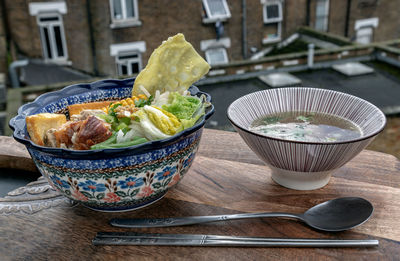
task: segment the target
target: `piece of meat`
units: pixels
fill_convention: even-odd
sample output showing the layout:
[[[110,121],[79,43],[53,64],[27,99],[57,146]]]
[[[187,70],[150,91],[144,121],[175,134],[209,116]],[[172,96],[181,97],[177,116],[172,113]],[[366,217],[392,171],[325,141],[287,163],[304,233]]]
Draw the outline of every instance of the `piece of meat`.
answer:
[[[54,134],[57,130],[58,129],[52,128],[48,130],[47,130],[44,136],[43,141],[45,146],[50,147],[57,147],[57,142],[56,138]]]
[[[104,111],[100,110],[84,110],[79,114],[75,114],[71,116],[71,120],[74,121],[86,120],[89,116],[93,115],[96,116],[101,114],[105,115],[106,113]]]
[[[74,133],[78,132],[80,128],[83,123],[83,121],[75,121],[77,122],[68,121],[68,122],[64,124],[58,129],[53,133],[56,140],[57,147],[68,148],[72,148],[73,144],[72,139]]]
[[[73,138],[73,149],[80,150],[88,150],[91,146],[104,141],[108,139],[112,134],[110,130],[110,124],[107,123],[99,119],[95,116],[90,116],[85,120],[79,122],[82,122],[76,134]]]

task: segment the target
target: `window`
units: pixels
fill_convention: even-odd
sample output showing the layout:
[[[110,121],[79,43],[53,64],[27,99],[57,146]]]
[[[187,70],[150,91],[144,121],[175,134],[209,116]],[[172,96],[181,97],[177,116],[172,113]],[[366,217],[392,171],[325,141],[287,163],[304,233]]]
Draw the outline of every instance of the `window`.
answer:
[[[318,30],[323,31],[327,31],[328,29],[328,25],[329,5],[329,0],[317,0],[316,7],[316,12],[315,29]]]
[[[281,39],[281,22],[276,22],[278,23],[271,23],[264,26],[264,38],[262,39],[262,43],[265,44],[279,42]]]
[[[282,20],[282,5],[280,1],[267,1],[264,3],[263,12],[264,23],[270,23],[281,22]]]
[[[139,25],[141,24],[139,20],[138,9],[138,5],[137,0],[110,0],[110,6],[112,22],[111,26],[112,28]]]
[[[281,40],[281,30],[283,17],[282,12],[282,1],[278,0],[265,0],[260,2],[263,4],[263,10],[264,32],[264,36],[262,40],[263,44],[278,42]]]
[[[65,38],[63,24],[61,16],[57,13],[53,14],[46,13],[48,14],[39,14],[37,17],[37,21],[39,28],[40,36],[42,45],[43,55],[46,60],[57,61],[66,61],[68,56],[67,53]]]
[[[110,45],[110,55],[115,57],[117,73],[119,76],[128,75],[136,74],[140,72],[142,68],[142,55],[146,50],[146,45],[144,41],[137,41],[139,42],[134,42],[114,44]]]
[[[373,28],[371,27],[360,27],[356,32],[356,42],[362,44],[368,44],[372,42],[373,32]]]
[[[208,63],[212,65],[223,64],[225,64],[229,62],[228,60],[227,49],[231,47],[231,42],[230,38],[226,37],[218,40],[215,39],[203,40],[200,43],[200,49],[205,52],[205,56]]]
[[[117,70],[119,76],[136,74],[140,72],[142,68],[141,54],[137,52],[133,52],[131,53],[123,53],[119,54],[116,58]]]
[[[225,48],[221,47],[219,48],[212,48],[205,51],[205,54],[207,62],[211,65],[225,64],[228,63],[228,58],[227,53]]]
[[[356,19],[354,28],[356,32],[356,42],[363,44],[367,44],[373,41],[373,36],[374,28],[377,28],[379,24],[379,19],[375,17],[376,18],[371,18],[365,19],[357,20]]]
[[[226,0],[202,0],[204,9],[205,10],[206,18],[202,20],[204,21],[202,22],[214,22],[220,20],[225,20],[231,17],[231,14],[227,3]]]

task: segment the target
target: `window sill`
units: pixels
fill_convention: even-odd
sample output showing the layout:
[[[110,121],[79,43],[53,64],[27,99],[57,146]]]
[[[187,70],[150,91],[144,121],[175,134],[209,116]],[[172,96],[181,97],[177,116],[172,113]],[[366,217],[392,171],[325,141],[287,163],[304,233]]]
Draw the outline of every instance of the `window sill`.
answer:
[[[264,19],[263,23],[264,21],[264,24],[278,23],[282,22],[282,18],[278,18],[276,19]]]
[[[57,60],[50,59],[46,59],[43,61],[47,64],[54,64],[59,65],[70,66],[72,65],[72,61],[68,60],[61,59]]]
[[[208,76],[213,76],[222,75],[226,74],[226,71],[223,69],[219,69],[221,70],[211,70],[208,72]]]
[[[262,39],[262,44],[266,44],[280,42],[281,40],[281,38],[279,37],[275,37],[277,38],[266,38]]]
[[[130,27],[135,27],[143,25],[141,24],[143,23],[139,20],[122,20],[120,21],[112,21],[114,22],[110,24],[110,28],[113,29],[123,28]]]
[[[203,18],[202,20],[203,24],[217,23],[215,22],[219,21],[222,22],[226,22],[230,17],[231,16],[227,17],[229,16],[225,17],[211,18]]]

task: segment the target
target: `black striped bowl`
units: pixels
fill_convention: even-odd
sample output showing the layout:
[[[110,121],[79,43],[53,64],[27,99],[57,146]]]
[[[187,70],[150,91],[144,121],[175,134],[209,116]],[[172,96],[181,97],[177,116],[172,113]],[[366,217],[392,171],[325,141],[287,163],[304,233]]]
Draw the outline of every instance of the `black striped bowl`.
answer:
[[[232,124],[246,143],[272,170],[272,178],[279,184],[286,187],[299,190],[310,190],[323,187],[328,183],[332,173],[360,153],[383,129],[386,123],[386,118],[382,111],[372,104],[360,98],[344,93],[329,90],[313,88],[291,87],[265,90],[248,94],[234,101],[227,110],[227,116]],[[351,121],[360,127],[362,134],[361,138],[339,142],[314,142],[292,141],[269,137],[248,130],[254,120],[266,115],[276,113],[289,111],[320,112],[335,115]]]

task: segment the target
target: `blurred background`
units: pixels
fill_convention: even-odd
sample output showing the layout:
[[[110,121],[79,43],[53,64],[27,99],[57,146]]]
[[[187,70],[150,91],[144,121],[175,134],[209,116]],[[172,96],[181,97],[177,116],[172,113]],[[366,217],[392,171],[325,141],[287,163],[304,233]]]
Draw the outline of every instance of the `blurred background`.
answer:
[[[107,78],[122,78],[133,77],[145,67],[152,51],[170,36],[180,32],[212,66],[211,72],[195,84],[202,90],[211,94],[217,111],[205,127],[234,131],[226,118],[226,109],[233,100],[247,93],[270,88],[279,88],[285,86],[305,86],[331,89],[355,95],[367,100],[379,107],[388,116],[388,123],[384,131],[368,148],[400,157],[400,0],[189,0],[66,0],[62,1],[2,0],[0,4],[0,135],[12,135],[7,123],[22,104],[32,101],[40,94],[80,82],[89,82]]]

